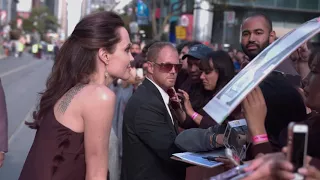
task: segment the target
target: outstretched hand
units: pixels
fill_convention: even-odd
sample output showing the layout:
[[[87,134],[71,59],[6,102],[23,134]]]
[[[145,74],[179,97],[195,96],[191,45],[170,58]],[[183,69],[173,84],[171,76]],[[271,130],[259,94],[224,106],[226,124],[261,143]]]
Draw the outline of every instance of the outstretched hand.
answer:
[[[249,129],[252,134],[251,135],[253,136],[265,133],[265,127],[264,127],[266,115],[267,113],[267,109],[264,97],[260,88],[256,87],[250,94],[249,93],[242,103],[244,112],[245,118],[248,124]]]
[[[269,154],[253,160],[249,166],[245,168],[245,171],[248,172],[252,171],[252,173],[247,177],[242,180],[252,180],[271,179],[275,179],[290,180],[294,178],[293,169],[293,165],[289,162],[286,159],[285,155],[282,153],[272,153],[274,154]]]

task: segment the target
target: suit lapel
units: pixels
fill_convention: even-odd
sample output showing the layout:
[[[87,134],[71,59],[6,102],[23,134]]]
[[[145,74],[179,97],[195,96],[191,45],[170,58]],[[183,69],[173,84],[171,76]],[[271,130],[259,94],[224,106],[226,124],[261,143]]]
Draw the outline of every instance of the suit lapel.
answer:
[[[178,120],[177,122],[178,119],[176,113],[172,107],[170,103],[169,102],[169,106],[168,104],[173,120],[174,123],[173,126],[176,133],[177,135],[179,131],[178,128]]]
[[[157,88],[151,81],[146,78],[143,82],[142,85],[146,87],[148,89],[161,101],[164,106],[165,106],[165,105],[164,101],[161,95],[161,94]],[[173,124],[170,116],[168,111],[167,111],[166,107],[165,107],[166,111],[166,117],[165,117],[167,122],[169,125],[171,129],[172,130],[177,133],[178,132]],[[174,124],[176,125],[175,119],[176,119],[174,114],[170,108],[170,105],[169,108],[170,109]]]
[[[143,85],[148,89],[164,104],[163,99],[159,91],[155,85],[149,80],[147,78],[143,81],[142,85]]]

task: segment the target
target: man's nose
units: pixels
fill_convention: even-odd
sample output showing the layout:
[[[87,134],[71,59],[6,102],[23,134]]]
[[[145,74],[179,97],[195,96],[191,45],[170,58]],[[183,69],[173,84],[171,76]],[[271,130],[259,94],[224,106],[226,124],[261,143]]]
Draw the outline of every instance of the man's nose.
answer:
[[[130,52],[130,62],[133,62],[134,60],[134,58]]]
[[[194,72],[198,70],[198,67],[196,65],[192,65],[191,67],[191,71]]]
[[[170,73],[174,74],[177,73],[175,66],[173,65],[170,71]]]
[[[251,34],[249,37],[249,42],[252,43],[256,42],[256,38],[254,34]]]

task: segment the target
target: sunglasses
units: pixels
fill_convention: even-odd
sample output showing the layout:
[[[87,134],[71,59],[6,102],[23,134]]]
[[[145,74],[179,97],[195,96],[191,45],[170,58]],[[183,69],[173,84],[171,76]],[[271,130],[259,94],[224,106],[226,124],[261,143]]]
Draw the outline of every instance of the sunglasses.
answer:
[[[174,68],[176,72],[179,72],[181,70],[182,66],[183,65],[179,63],[179,64],[163,63],[158,63],[152,62],[155,64],[158,66],[159,66],[160,70],[164,71],[165,72],[169,72]]]

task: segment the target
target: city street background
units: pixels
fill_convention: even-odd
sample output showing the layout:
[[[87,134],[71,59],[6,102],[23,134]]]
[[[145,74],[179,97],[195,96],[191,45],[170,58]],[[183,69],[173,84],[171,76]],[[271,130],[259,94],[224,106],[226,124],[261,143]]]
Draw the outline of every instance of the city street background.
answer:
[[[33,117],[31,117],[39,98],[38,93],[45,89],[45,82],[51,70],[53,63],[51,60],[39,59],[35,59],[29,53],[25,53],[19,58],[11,57],[5,58],[0,60],[0,74],[6,97],[9,125],[9,152],[6,154],[4,166],[0,170],[0,180],[14,180],[18,179],[20,173],[28,152],[32,144],[35,133],[35,131],[27,127],[24,123],[24,121],[31,121]]]

